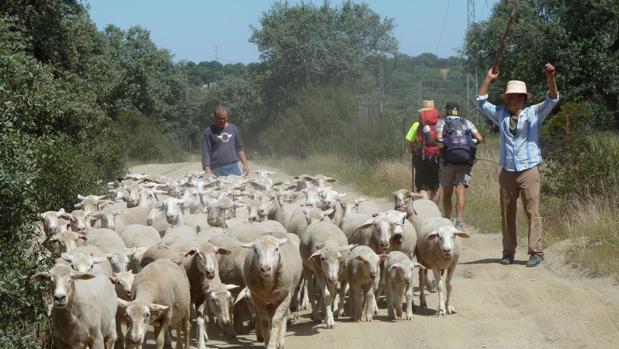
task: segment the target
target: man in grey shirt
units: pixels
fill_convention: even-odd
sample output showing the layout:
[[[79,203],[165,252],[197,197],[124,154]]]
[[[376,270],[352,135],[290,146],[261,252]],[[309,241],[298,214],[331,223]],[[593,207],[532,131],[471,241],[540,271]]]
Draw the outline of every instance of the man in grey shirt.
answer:
[[[203,138],[202,166],[207,175],[223,176],[232,175],[242,175],[238,165],[239,158],[243,166],[243,175],[247,176],[249,173],[249,168],[240,135],[237,126],[227,121],[229,118],[229,109],[223,106],[218,106],[213,110],[214,124],[204,129]]]

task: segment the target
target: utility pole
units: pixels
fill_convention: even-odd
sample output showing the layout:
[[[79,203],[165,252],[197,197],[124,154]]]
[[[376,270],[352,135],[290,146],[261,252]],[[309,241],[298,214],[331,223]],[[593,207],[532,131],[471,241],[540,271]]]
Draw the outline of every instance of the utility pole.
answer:
[[[475,0],[467,0],[467,34],[470,30],[472,25],[475,21]],[[467,73],[467,105],[471,105],[470,92],[470,80],[469,76],[472,72]],[[477,92],[477,85],[478,81],[477,72],[477,68],[475,68],[474,75],[475,89],[475,95]],[[479,113],[476,107],[475,110],[475,117],[476,123],[479,123]],[[469,109],[469,116],[470,114],[470,107]]]

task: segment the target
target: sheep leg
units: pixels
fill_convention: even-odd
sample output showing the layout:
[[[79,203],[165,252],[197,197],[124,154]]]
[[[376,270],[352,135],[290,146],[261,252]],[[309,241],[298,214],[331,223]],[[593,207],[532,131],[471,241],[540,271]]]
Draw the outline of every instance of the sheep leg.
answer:
[[[364,299],[365,319],[366,321],[371,322],[373,319],[373,317],[375,309],[376,300],[374,292],[374,288],[373,285],[369,285],[365,291]]]
[[[394,305],[396,316],[400,319],[401,319],[403,314],[402,310],[403,291],[404,290],[402,285],[398,284],[397,285],[393,285],[394,291],[393,289],[394,298],[393,296],[394,301]]]
[[[274,312],[272,317],[271,324],[269,340],[267,343],[267,349],[278,349],[284,348],[285,335],[286,327],[286,322],[288,317],[289,311],[289,307],[292,296],[290,292],[286,297],[277,307]],[[280,335],[283,330],[284,335]]]
[[[362,291],[360,285],[355,284],[351,284],[350,288],[351,296],[353,307],[353,314],[352,319],[357,322],[361,321],[361,317],[363,310],[363,304]]]
[[[178,321],[175,327],[176,333],[176,349],[183,349],[183,344],[181,339],[181,335],[182,321]]]
[[[382,294],[384,287],[384,285],[379,282],[379,283],[378,287],[374,290],[374,297],[373,301],[372,299],[374,312],[373,314],[376,315],[378,314],[378,307],[377,303],[381,294]]]
[[[438,267],[434,267],[432,270],[437,284],[438,303],[438,311],[437,316],[443,316],[443,318],[446,314],[445,304],[445,300],[443,290],[444,289],[443,284],[444,284],[441,273],[440,269]]]
[[[335,311],[335,316],[336,318],[340,318],[344,316],[345,308],[345,301],[347,282],[343,279],[340,283],[340,287],[338,291],[338,308],[336,313]]]
[[[105,349],[103,337],[100,331],[97,331],[95,337],[89,347],[93,349]]]
[[[324,275],[315,275],[316,281],[321,292],[320,297],[321,309],[323,309],[326,324],[328,328],[334,328],[334,323],[332,307],[332,291],[331,293],[327,284],[324,279]]]
[[[258,342],[263,342],[268,345],[270,333],[269,331],[270,327],[270,318],[267,306],[256,301],[254,304],[256,315],[256,319],[255,323],[257,339]]]
[[[183,334],[184,338],[185,348],[188,349],[190,348],[190,341],[191,325],[189,315],[189,313],[186,318],[182,320],[183,324]]]
[[[168,320],[164,318],[158,327],[155,327],[155,334],[156,348],[159,349],[163,349],[165,344],[166,345],[171,348],[171,341],[167,342],[169,338],[168,327]]]
[[[313,280],[313,273],[311,269],[303,265],[303,276],[304,282],[307,287],[307,292],[304,292],[305,295],[308,296],[310,305],[311,305],[312,313],[311,317],[313,321],[318,322],[320,321],[319,310],[316,304],[316,300],[314,296],[315,292]]]
[[[451,282],[457,263],[455,262],[448,268],[445,280],[445,281],[447,293],[446,300],[446,308],[447,314],[452,314],[456,313],[454,306],[451,303],[451,298],[452,286]]]
[[[196,306],[196,321],[198,329],[197,333],[198,337],[198,349],[206,349],[205,341],[209,341],[207,333],[205,324],[204,313],[205,304],[204,302]]]
[[[420,307],[423,308],[427,308],[427,304],[425,294],[426,273],[424,271],[426,270],[420,269],[419,272],[419,279],[420,299]]]
[[[114,345],[114,349],[124,349],[124,337],[123,325],[126,326],[125,324],[124,317],[124,312],[118,308],[117,307],[116,320],[116,326],[117,340],[116,340]]]
[[[388,318],[395,321],[393,292],[391,283],[387,283],[386,287],[385,288],[385,294],[387,303],[388,313]]]
[[[414,305],[413,297],[414,289],[412,281],[406,288],[405,294],[406,302],[406,316],[407,320],[412,320],[413,318],[413,303]]]

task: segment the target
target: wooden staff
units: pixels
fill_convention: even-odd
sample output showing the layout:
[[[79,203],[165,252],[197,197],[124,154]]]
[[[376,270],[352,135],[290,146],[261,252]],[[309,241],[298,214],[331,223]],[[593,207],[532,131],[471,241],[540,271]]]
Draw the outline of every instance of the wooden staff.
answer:
[[[501,39],[494,66],[493,67],[493,72],[496,73],[498,72],[498,69],[506,48],[507,39],[508,39],[512,24],[516,14],[518,6],[519,6],[520,0],[514,0],[514,5],[507,24],[506,29]]]

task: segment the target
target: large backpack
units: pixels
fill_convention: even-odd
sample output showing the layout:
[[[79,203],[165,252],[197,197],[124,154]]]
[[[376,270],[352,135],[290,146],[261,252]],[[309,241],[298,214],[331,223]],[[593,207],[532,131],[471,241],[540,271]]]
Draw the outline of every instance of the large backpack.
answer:
[[[448,118],[445,119],[445,123],[443,139],[444,148],[443,149],[443,158],[446,163],[457,164],[473,164],[475,157],[475,146],[471,129],[467,127],[465,119],[459,118]]]
[[[440,156],[440,151],[435,142],[436,139],[435,132],[436,125],[440,117],[439,111],[435,108],[430,110],[422,111],[419,118],[419,126],[417,130],[417,140],[420,145],[416,151],[416,155],[422,157],[422,159],[438,159]],[[423,130],[426,125],[430,127],[430,132],[425,133]]]

